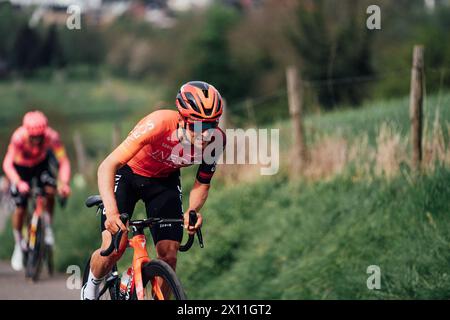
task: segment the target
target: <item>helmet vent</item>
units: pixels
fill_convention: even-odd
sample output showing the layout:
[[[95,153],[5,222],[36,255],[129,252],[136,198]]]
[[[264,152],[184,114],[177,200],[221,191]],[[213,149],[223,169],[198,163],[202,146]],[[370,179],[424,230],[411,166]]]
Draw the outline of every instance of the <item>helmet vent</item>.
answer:
[[[212,104],[211,105],[209,109],[206,109],[204,110],[206,115],[208,116],[212,116],[211,115],[214,109],[214,107],[216,100],[216,96],[214,95]]]
[[[186,92],[185,95],[187,99],[187,100],[190,105],[196,112],[201,113],[200,110],[197,105],[194,97],[190,92]]]
[[[220,99],[219,99],[217,104],[216,111],[216,112],[220,112],[219,111],[221,108],[222,104],[222,100]]]
[[[181,107],[185,109],[189,109],[188,108],[185,103],[182,99],[178,97],[177,100]]]

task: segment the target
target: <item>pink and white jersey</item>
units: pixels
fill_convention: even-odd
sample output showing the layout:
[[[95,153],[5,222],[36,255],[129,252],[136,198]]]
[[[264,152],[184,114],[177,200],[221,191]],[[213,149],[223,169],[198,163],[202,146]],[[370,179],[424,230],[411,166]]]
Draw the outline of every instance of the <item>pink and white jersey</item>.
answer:
[[[4,159],[3,166],[5,173],[12,182],[16,183],[19,178],[15,169],[14,165],[26,167],[33,167],[39,164],[46,159],[49,150],[53,151],[60,164],[60,179],[65,182],[68,182],[70,178],[70,165],[66,155],[65,149],[60,140],[59,135],[56,131],[49,127],[47,129],[44,135],[44,140],[40,145],[34,146],[30,143],[27,130],[23,126],[17,128],[13,134],[9,145],[7,154]]]
[[[64,152],[63,147],[60,141],[59,134],[54,130],[48,127],[44,136],[44,140],[42,144],[38,146],[34,146],[30,144],[27,131],[24,127],[20,127],[13,133],[9,148],[13,148],[15,152],[14,153],[13,161],[16,165],[28,167],[32,167],[42,162],[46,157],[49,150]]]

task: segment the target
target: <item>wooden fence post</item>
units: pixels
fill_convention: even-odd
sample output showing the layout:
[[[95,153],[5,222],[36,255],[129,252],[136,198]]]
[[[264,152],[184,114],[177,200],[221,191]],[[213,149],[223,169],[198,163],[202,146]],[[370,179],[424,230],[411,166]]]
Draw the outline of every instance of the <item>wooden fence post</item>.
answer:
[[[306,163],[306,156],[307,152],[304,137],[304,132],[302,120],[303,106],[303,89],[301,79],[295,66],[289,66],[286,71],[288,95],[290,118],[291,116],[293,137],[292,158],[291,162],[292,166],[291,170],[294,177],[299,177]]]
[[[413,61],[411,75],[410,104],[409,108],[411,127],[412,160],[412,166],[414,170],[419,171],[421,166],[422,156],[422,144],[423,98],[424,74],[423,76],[424,68],[424,46],[416,45],[413,52]]]
[[[88,167],[87,169],[88,163],[84,147],[81,136],[79,132],[80,131],[76,131],[73,136],[73,140],[74,144],[77,163],[78,172],[85,177],[87,173],[88,169]]]

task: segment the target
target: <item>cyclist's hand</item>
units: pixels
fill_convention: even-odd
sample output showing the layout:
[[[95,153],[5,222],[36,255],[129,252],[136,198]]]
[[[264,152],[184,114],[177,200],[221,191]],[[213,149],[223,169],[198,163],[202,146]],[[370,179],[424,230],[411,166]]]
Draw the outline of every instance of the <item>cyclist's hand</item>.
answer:
[[[120,230],[126,232],[127,230],[126,226],[122,223],[121,219],[119,214],[114,214],[107,216],[105,223],[105,227],[111,234],[115,234]]]
[[[58,187],[58,192],[61,197],[66,198],[70,195],[71,191],[71,189],[69,185],[67,184],[63,184],[59,186]]]
[[[189,210],[184,213],[184,228],[187,229],[189,235],[193,235],[196,233],[197,229],[201,228],[203,220],[201,214],[197,212],[197,224],[196,222],[195,226],[189,226],[189,212],[192,210]]]
[[[28,183],[24,181],[19,181],[17,184],[17,188],[20,194],[26,194],[30,192],[30,187]]]

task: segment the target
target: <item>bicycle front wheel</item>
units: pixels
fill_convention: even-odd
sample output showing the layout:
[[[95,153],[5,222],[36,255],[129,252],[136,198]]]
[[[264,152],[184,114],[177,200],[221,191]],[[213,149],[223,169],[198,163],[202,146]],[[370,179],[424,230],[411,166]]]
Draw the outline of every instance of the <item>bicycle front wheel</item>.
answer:
[[[155,259],[146,264],[142,268],[142,277],[145,299],[148,300],[186,300],[187,298],[180,281],[171,267],[165,262],[161,260]],[[134,293],[134,297],[136,300],[136,296]]]
[[[45,228],[42,219],[38,219],[35,232],[34,239],[29,239],[28,249],[27,256],[26,273],[26,277],[31,279],[33,281],[37,281],[39,278],[43,261],[45,256],[45,249],[46,249],[44,241],[45,233]]]

